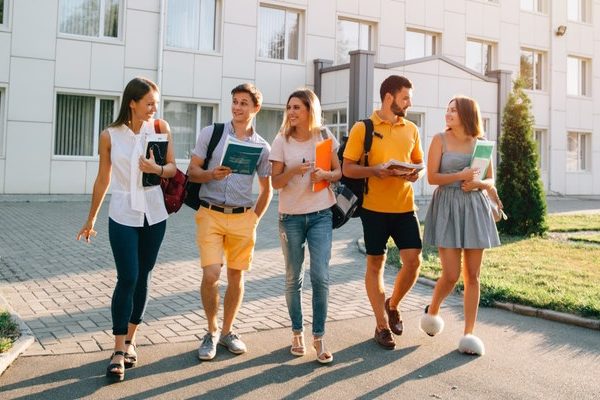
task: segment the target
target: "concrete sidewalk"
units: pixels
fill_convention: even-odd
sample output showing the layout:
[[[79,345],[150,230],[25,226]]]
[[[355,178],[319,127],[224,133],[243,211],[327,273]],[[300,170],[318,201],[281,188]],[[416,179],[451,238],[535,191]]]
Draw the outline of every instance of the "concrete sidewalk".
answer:
[[[248,341],[252,352],[241,357],[221,356],[215,362],[199,364],[194,352],[207,327],[198,292],[201,275],[194,238],[193,213],[187,208],[171,217],[154,275],[150,301],[138,341],[145,360],[143,366],[128,372],[125,384],[104,388],[103,372],[113,345],[109,306],[116,274],[106,231],[106,204],[97,221],[98,236],[90,246],[73,240],[88,212],[89,198],[42,197],[0,196],[0,293],[29,326],[37,340],[0,378],[0,398],[56,398],[187,398],[206,395],[217,398],[246,397],[293,398],[306,397],[359,398],[385,397],[388,390],[396,397],[493,398],[546,398],[564,392],[566,398],[589,398],[598,393],[597,379],[575,379],[593,372],[598,376],[600,339],[598,332],[532,319],[496,310],[482,310],[478,331],[488,347],[488,355],[480,359],[465,358],[455,351],[462,325],[459,319],[461,298],[453,296],[445,304],[451,312],[445,334],[433,341],[416,331],[418,316],[431,295],[431,288],[417,284],[402,304],[402,312],[413,324],[395,352],[380,351],[371,341],[374,325],[363,282],[364,260],[355,247],[355,238],[362,236],[360,221],[354,220],[334,233],[331,276],[328,343],[337,356],[333,366],[322,368],[310,359],[292,360],[288,357],[289,321],[283,293],[284,269],[277,231],[276,205],[274,201],[260,225],[253,269],[247,276],[245,299],[235,327]],[[549,198],[548,205],[550,211],[600,210],[600,199]],[[307,320],[311,321],[310,282],[307,278],[304,305]],[[456,374],[458,390],[442,391]],[[392,268],[384,274],[388,288],[393,282],[395,272]],[[496,387],[511,376],[517,381],[506,388]],[[565,373],[546,384],[545,377],[560,373]],[[381,368],[381,361],[393,364],[393,368]],[[534,383],[522,381],[533,373]],[[417,382],[425,376],[426,386]],[[514,367],[512,375],[504,371]],[[542,365],[537,361],[552,360]]]
[[[420,311],[404,312],[406,332],[398,339],[399,345],[395,351],[381,349],[372,341],[373,322],[371,317],[363,317],[328,323],[327,344],[334,354],[334,363],[324,366],[315,362],[315,351],[309,351],[305,357],[296,358],[289,353],[290,332],[286,327],[243,335],[250,352],[237,357],[219,346],[217,357],[209,362],[197,361],[197,342],[143,346],[138,349],[140,365],[126,372],[125,382],[107,386],[104,375],[109,351],[67,355],[22,357],[0,378],[0,399],[15,399],[63,400],[72,399],[289,399],[462,399],[597,399],[600,392],[600,351],[598,332],[487,308],[481,310],[476,331],[486,343],[487,353],[484,357],[465,356],[455,350],[462,332],[461,307],[456,306],[443,310],[447,329],[434,339],[417,330]]]

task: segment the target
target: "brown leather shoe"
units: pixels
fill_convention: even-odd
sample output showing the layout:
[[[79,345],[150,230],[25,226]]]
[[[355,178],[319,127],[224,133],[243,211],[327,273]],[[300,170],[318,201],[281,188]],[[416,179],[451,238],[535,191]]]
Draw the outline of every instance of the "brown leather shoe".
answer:
[[[391,332],[389,329],[380,329],[376,328],[374,338],[377,343],[381,346],[386,349],[393,350],[396,344]]]
[[[388,318],[388,322],[391,330],[394,334],[398,335],[402,335],[403,331],[403,322],[397,309],[390,309],[389,304],[391,298],[385,299],[385,308]]]

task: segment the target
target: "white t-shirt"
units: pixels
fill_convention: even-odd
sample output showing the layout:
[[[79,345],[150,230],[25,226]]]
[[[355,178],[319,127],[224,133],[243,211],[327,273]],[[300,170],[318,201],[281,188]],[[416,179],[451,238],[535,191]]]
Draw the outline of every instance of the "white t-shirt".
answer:
[[[303,175],[295,174],[283,188],[279,189],[279,205],[278,209],[280,213],[297,215],[310,213],[326,209],[335,204],[335,197],[333,191],[329,188],[324,189],[317,192],[312,192],[312,184],[310,176],[310,172]],[[304,162],[315,162],[315,147],[317,142],[323,140],[321,134],[313,136],[310,140],[300,142],[291,137],[287,139],[281,134],[278,134],[272,144],[269,160],[283,162],[284,164],[284,172],[288,169],[296,166]],[[336,155],[339,145],[336,139],[330,131],[326,130],[328,136],[333,139],[333,151]]]

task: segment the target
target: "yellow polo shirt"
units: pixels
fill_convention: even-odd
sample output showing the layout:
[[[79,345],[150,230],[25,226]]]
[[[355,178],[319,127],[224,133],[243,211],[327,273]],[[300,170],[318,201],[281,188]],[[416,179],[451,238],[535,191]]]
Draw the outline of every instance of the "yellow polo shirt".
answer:
[[[373,122],[374,130],[380,136],[374,135],[371,150],[369,154],[369,166],[374,166],[393,159],[404,162],[415,163],[423,163],[423,152],[420,141],[418,129],[415,124],[401,117],[396,123],[382,120],[374,111],[370,118]],[[378,178],[373,176],[368,178],[368,193],[364,195],[363,208],[373,211],[385,213],[403,213],[415,210],[414,199],[414,193],[411,183],[399,177]],[[343,157],[356,161],[361,159],[364,149],[365,125],[359,121],[351,129]]]

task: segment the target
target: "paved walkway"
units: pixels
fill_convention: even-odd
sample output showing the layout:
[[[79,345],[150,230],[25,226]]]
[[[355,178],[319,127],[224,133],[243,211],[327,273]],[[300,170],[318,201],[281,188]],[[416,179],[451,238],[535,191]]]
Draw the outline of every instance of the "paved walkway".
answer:
[[[99,234],[90,245],[74,240],[88,211],[89,201],[69,201],[65,202],[0,202],[0,293],[33,331],[37,341],[26,351],[25,356],[91,352],[112,349],[110,302],[115,279],[115,269],[107,233],[107,204],[102,208],[96,228]],[[199,295],[201,273],[195,241],[195,224],[192,210],[186,207],[170,218],[165,238],[153,276],[148,307],[138,341],[139,345],[198,341],[204,334],[207,326]],[[260,224],[253,268],[247,276],[245,298],[234,329],[242,334],[290,326],[284,295],[284,268],[277,230],[277,205],[274,201]],[[360,221],[355,219],[335,232],[332,257],[329,317],[331,321],[358,318],[372,315],[363,285],[364,257],[357,250],[354,240],[362,235]],[[432,294],[430,288],[417,284],[402,304],[402,311],[420,310]],[[307,320],[311,320],[311,293],[307,290],[303,301]],[[388,287],[393,283],[395,271],[389,267],[385,274]],[[449,298],[447,305],[459,304],[460,298]],[[306,281],[310,290],[308,274]]]

